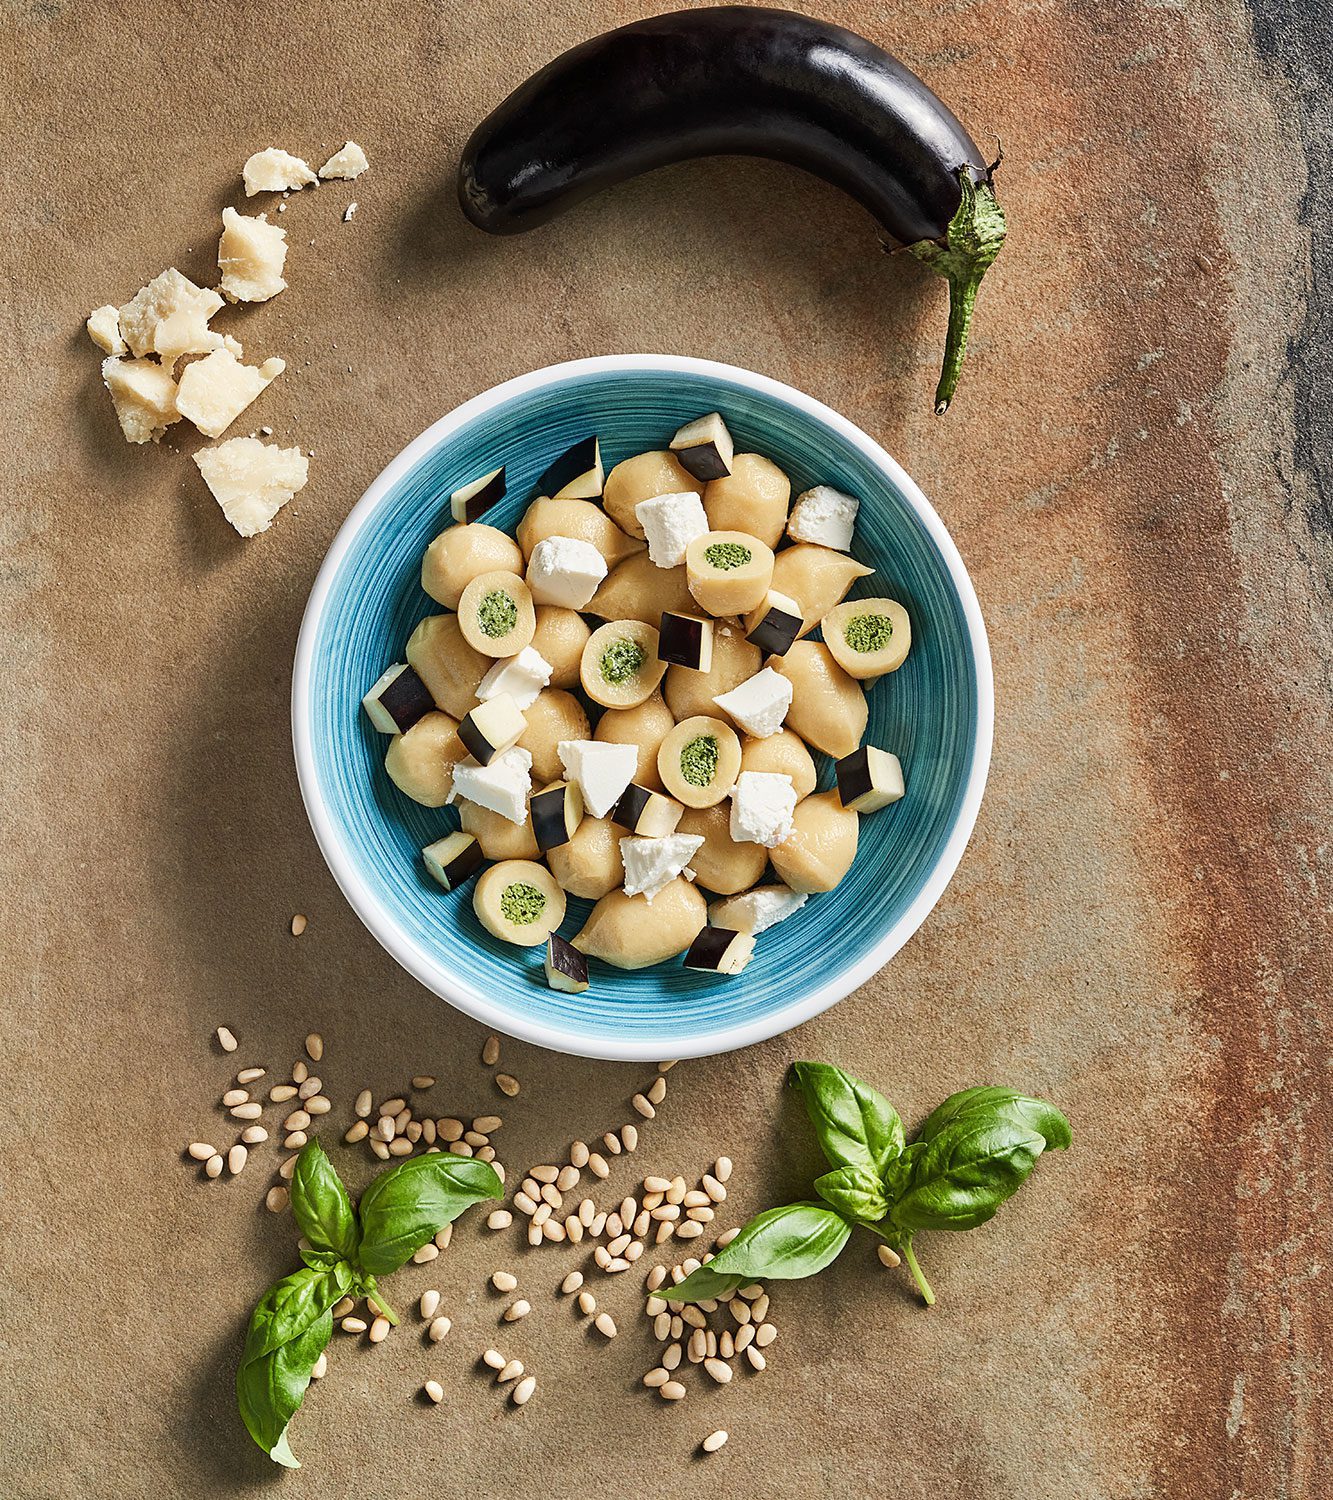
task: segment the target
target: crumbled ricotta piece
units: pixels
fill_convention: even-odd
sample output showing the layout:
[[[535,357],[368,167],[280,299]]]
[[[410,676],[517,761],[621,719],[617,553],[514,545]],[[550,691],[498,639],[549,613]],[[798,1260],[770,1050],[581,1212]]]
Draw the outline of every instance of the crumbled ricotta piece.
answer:
[[[528,646],[515,656],[498,660],[482,679],[476,690],[478,700],[484,702],[503,694],[511,695],[518,710],[525,710],[533,704],[541,691],[549,684],[553,669],[534,647]]]
[[[119,323],[119,311],[113,304],[97,308],[86,320],[86,328],[93,341],[108,354],[115,356],[125,355],[128,351],[128,347],[121,335]]]
[[[793,686],[788,678],[771,668],[766,668],[727,692],[714,697],[713,702],[725,711],[746,734],[759,738],[768,737],[780,729],[792,702]]]
[[[177,388],[170,370],[152,359],[133,359],[110,356],[102,362],[102,376],[110,395],[123,433],[127,441],[138,444],[159,440],[166,428],[181,419],[176,403]]]
[[[859,502],[854,498],[829,486],[821,485],[805,491],[798,497],[788,520],[787,533],[793,540],[823,545],[836,550],[847,551],[851,546]]]
[[[536,602],[578,610],[584,609],[607,574],[607,563],[601,553],[587,541],[563,536],[543,538],[533,549],[527,571],[526,580]]]
[[[305,161],[279,148],[269,148],[250,155],[242,170],[246,196],[251,197],[261,192],[276,192],[300,189],[318,181],[315,173]]]
[[[640,502],[635,506],[635,513],[647,539],[650,559],[657,566],[668,569],[683,563],[689,542],[709,531],[709,525],[700,496],[691,492],[663,494]]]
[[[196,452],[193,459],[229,523],[243,536],[249,537],[267,529],[276,513],[308,482],[308,461],[298,448],[282,449],[250,437],[238,437]]]
[[[633,778],[637,768],[638,748],[634,744],[624,745],[585,740],[558,742],[557,751],[568,779],[578,785],[588,812],[595,817],[603,817],[611,810]]]
[[[268,300],[286,287],[283,272],[287,250],[285,230],[267,222],[266,215],[244,216],[228,206],[222,213],[223,226],[218,255],[222,290],[231,301],[259,302]]]
[[[494,812],[516,824],[524,823],[528,815],[527,800],[531,787],[531,754],[523,747],[513,746],[483,767],[470,757],[455,764],[452,775],[452,789],[447,800],[451,803],[460,797]]]
[[[624,890],[630,896],[642,894],[650,904],[657,894],[681,874],[694,854],[704,843],[704,836],[676,833],[658,838],[633,836],[620,838],[619,845],[625,875]]]
[[[245,366],[228,350],[216,349],[205,357],[188,365],[181,375],[177,397],[177,410],[207,436],[218,437],[286,367],[281,358],[270,358],[260,367]]]
[[[777,847],[792,831],[796,797],[792,777],[775,773],[741,772],[731,793],[730,834],[735,842],[755,842],[767,848]]]
[[[223,306],[223,299],[216,291],[199,287],[174,268],[169,268],[146,285],[125,305],[120,308],[118,316],[120,333],[133,354],[141,357],[155,352],[155,336],[158,323],[184,309],[197,312],[206,321]]]
[[[808,900],[806,893],[796,893],[784,885],[754,887],[748,892],[714,901],[708,908],[708,924],[717,927],[757,935],[791,915]]]
[[[369,163],[364,151],[356,142],[349,141],[319,168],[319,177],[323,179],[353,180],[368,168]]]

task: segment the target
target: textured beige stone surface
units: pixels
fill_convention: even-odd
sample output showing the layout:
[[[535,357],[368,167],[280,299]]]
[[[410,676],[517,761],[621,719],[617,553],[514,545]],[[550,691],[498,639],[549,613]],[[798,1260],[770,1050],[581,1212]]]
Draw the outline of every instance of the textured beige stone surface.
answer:
[[[5,133],[17,166],[6,199],[4,511],[0,619],[5,681],[3,1019],[4,1360],[0,1493],[25,1499],[263,1495],[279,1477],[238,1426],[230,1383],[250,1302],[291,1260],[289,1225],[260,1207],[276,1154],[260,1146],[240,1179],[205,1183],[178,1156],[190,1138],[233,1139],[211,1107],[236,1065],[287,1066],[312,1028],[328,1038],[322,1074],[342,1124],[363,1084],[384,1095],[428,1071],[440,1113],[502,1111],[502,1157],[515,1168],[622,1121],[646,1071],[504,1047],[523,1094],[504,1103],[477,1061],[483,1034],[409,981],[358,924],[323,867],[299,803],[287,736],[289,666],[304,597],[328,542],[368,480],[430,421],[493,381],[566,357],[646,348],[722,358],[796,383],[880,437],[934,497],[970,564],[993,632],[999,710],[992,785],[961,873],[921,933],[875,982],[800,1032],[730,1057],[682,1065],[634,1165],[697,1172],[720,1150],[736,1158],[738,1215],[802,1190],[816,1164],[781,1081],[791,1057],[825,1056],[873,1080],[914,1120],[955,1087],[992,1077],[1052,1096],[1075,1121],[1075,1142],[988,1228],[920,1243],[941,1302],[926,1313],[859,1239],[829,1274],[773,1296],[780,1336],[767,1373],[666,1407],[636,1386],[651,1357],[627,1277],[604,1291],[625,1331],[607,1346],[550,1295],[573,1255],[515,1248],[469,1221],[442,1260],[393,1278],[399,1307],[435,1284],[455,1330],[435,1348],[410,1323],[375,1350],[340,1336],[292,1437],[307,1466],[282,1489],[313,1497],[713,1492],[1051,1500],[1312,1500],[1333,1490],[1324,1444],[1328,1374],[1329,534],[1296,456],[1294,386],[1282,376],[1309,274],[1294,100],[1254,59],[1245,12],[1229,4],[834,4],[824,12],[895,48],[984,136],[1001,136],[1012,240],[983,292],[975,348],[953,413],[928,414],[945,297],[915,264],[881,255],[865,215],[821,183],[757,162],[698,163],[625,186],[531,237],[489,242],[452,205],[452,166],[473,120],[566,43],[651,9],[629,4],[338,6],[22,4],[5,8]],[[82,320],[170,265],[211,282],[221,206],[242,202],[240,163],[271,144],[319,161],[351,135],[369,152],[367,175],[296,194],[285,214],[290,288],[268,305],[218,315],[254,360],[279,354],[289,369],[249,415],[314,453],[309,485],[254,542],[233,536],[195,472],[183,423],[156,449],[121,441]],[[473,1367],[493,1341],[538,1373],[538,1395],[516,1415]],[[500,1336],[484,1277],[502,1261],[519,1272],[535,1313]],[[733,1439],[701,1468],[694,1445],[718,1425]],[[242,1039],[230,1061],[210,1044],[221,1021]],[[447,1391],[439,1410],[413,1394],[433,1374]]]

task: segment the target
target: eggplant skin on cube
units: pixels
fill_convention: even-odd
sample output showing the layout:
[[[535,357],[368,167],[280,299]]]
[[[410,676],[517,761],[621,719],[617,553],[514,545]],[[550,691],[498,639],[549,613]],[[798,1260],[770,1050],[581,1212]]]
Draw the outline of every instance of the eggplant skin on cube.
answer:
[[[764,602],[749,618],[746,640],[768,655],[784,656],[802,631],[804,622],[801,609],[797,602],[771,589]]]
[[[421,853],[428,872],[446,891],[456,889],[474,875],[484,862],[481,848],[474,836],[457,830],[427,846]]]
[[[734,452],[734,442],[720,414],[715,412],[688,423],[677,431],[670,444],[670,449],[684,468],[695,478],[706,482],[729,476]]]
[[[559,499],[585,498],[590,499],[600,497],[603,491],[605,479],[598,438],[594,435],[580,441],[560,455],[539,478],[531,498],[545,497]]]
[[[567,993],[581,993],[589,988],[588,968],[585,956],[557,934],[551,934],[547,941],[545,961],[545,971],[548,984],[552,989]]]
[[[713,623],[710,619],[663,611],[660,620],[657,655],[660,660],[706,673],[711,670],[713,650]]]
[[[897,756],[872,746],[862,746],[851,754],[837,761],[835,767],[839,797],[844,808],[864,814],[876,811],[902,798],[905,792],[903,772]]]
[[[531,796],[529,807],[534,838],[540,851],[544,852],[568,843],[582,821],[584,810],[581,794],[576,786],[565,782],[558,782]]]
[[[405,664],[395,664],[382,675],[363,698],[362,703],[371,722],[378,731],[391,735],[404,733],[435,708],[434,700],[425,685],[412,668]]]
[[[458,736],[469,753],[481,765],[487,765],[496,757],[511,748],[525,732],[528,722],[510,694],[502,693],[472,709],[459,724]]]
[[[450,499],[451,514],[457,523],[466,524],[476,520],[502,498],[506,491],[505,469],[504,465],[470,482],[452,493]]]
[[[675,800],[635,783],[631,783],[611,810],[610,816],[613,822],[642,837],[666,837],[675,832],[683,813],[683,806]]]
[[[705,925],[687,952],[683,961],[685,967],[728,975],[738,974],[744,969],[753,955],[755,940],[753,935]]]

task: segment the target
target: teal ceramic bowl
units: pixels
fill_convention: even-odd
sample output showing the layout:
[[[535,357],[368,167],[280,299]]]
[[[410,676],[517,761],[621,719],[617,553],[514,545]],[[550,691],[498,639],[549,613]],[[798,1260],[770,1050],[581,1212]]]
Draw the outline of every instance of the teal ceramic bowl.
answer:
[[[959,863],[979,808],[992,744],[993,694],[988,642],[973,589],[952,540],[924,495],[888,454],[849,421],[790,387],[741,369],[675,356],[612,356],[557,365],[507,382],[457,408],[417,439],[372,484],[337,535],[311,592],[298,644],[293,683],[294,746],[302,794],[322,852],[350,904],[382,945],[429,990],[489,1026],[555,1049],[592,1057],[645,1060],[720,1052],[778,1034],[836,1003],[882,967],[920,926]],[[426,874],[418,851],[457,824],[454,810],[422,808],[396,790],[382,767],[387,740],[371,727],[359,705],[363,693],[402,651],[417,620],[439,609],[419,587],[420,555],[449,520],[449,492],[482,472],[506,464],[509,496],[486,519],[512,532],[536,478],[556,454],[589,433],[599,434],[606,467],[638,451],[663,446],[685,420],[715,409],[722,411],[739,447],[768,455],[790,475],[794,493],[824,481],[861,499],[853,553],[877,571],[853,592],[886,594],[903,602],[912,620],[913,646],[905,666],[870,690],[869,741],[900,756],[908,787],[903,801],[861,820],[859,853],[843,883],[760,936],[752,963],[736,978],[684,970],[678,960],[630,973],[590,961],[592,984],[583,995],[555,993],[543,981],[543,950],[502,945],[481,927],[471,907],[471,886],[447,894]],[[571,898],[562,933],[577,933],[591,904]],[[832,766],[820,756],[821,788],[832,784]]]

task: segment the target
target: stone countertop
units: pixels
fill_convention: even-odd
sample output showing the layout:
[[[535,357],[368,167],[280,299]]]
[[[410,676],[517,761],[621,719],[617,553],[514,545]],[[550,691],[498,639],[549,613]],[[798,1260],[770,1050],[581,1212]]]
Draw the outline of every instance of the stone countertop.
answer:
[[[7,373],[2,631],[9,730],[3,762],[6,1014],[0,1044],[12,1115],[3,1150],[6,1372],[0,1490],[17,1499],[266,1495],[280,1476],[239,1427],[231,1380],[250,1303],[291,1261],[290,1225],[260,1207],[276,1157],[262,1147],[238,1180],[207,1184],[179,1160],[184,1142],[219,1131],[214,1101],[237,1064],[284,1072],[316,1029],[339,1125],[363,1085],[383,1096],[430,1072],[435,1113],[504,1113],[502,1157],[515,1168],[618,1124],[652,1071],[503,1047],[522,1094],[504,1102],[477,1059],[484,1033],[408,980],[359,925],[324,868],[299,803],[288,739],[289,667],[304,598],[329,540],[363,487],[406,442],[462,399],[516,372],[583,354],[655,349],[727,360],[790,381],[883,440],[936,502],[971,568],[993,637],[999,708],[991,785],[963,868],[921,932],[876,980],[801,1031],[731,1056],[680,1065],[633,1166],[697,1174],[720,1151],[735,1157],[738,1216],[800,1189],[815,1165],[781,1082],[792,1057],[828,1057],[879,1085],[913,1122],[955,1087],[998,1078],[1060,1102],[1076,1137],[988,1227],[920,1242],[940,1303],[927,1313],[860,1237],[827,1275],[774,1292],[779,1337],[766,1373],[665,1407],[636,1384],[652,1360],[630,1285],[596,1287],[625,1330],[606,1346],[550,1294],[572,1257],[522,1249],[467,1220],[442,1260],[393,1278],[398,1306],[438,1285],[455,1331],[434,1349],[411,1322],[376,1350],[339,1335],[292,1438],[307,1467],[282,1487],[307,1497],[712,1492],[1050,1500],[1311,1500],[1333,1489],[1320,1429],[1331,1359],[1327,1261],[1331,546],[1329,66],[1313,22],[1281,1],[1075,5],[827,3],[824,13],[894,48],[985,138],[1000,137],[1011,240],[982,293],[974,347],[954,411],[930,415],[945,289],[908,259],[882,256],[867,216],[832,189],[777,165],[723,160],[671,169],[613,191],[532,236],[490,242],[452,204],[453,165],[472,122],[565,44],[652,9],[628,4],[341,6],[37,5],[8,6]],[[197,478],[182,426],[155,450],[121,442],[81,320],[170,265],[209,281],[219,218],[249,152],[276,143],[319,161],[351,135],[373,162],[362,180],[295,195],[286,210],[290,288],[271,304],[224,316],[252,353],[289,361],[253,416],[314,453],[309,486],[261,539],[238,540]],[[539,1374],[538,1397],[515,1415],[473,1365],[495,1341]],[[505,1261],[532,1291],[533,1316],[499,1335],[484,1276]],[[695,1445],[719,1425],[733,1440],[704,1466]],[[438,1411],[413,1394],[431,1373],[448,1392]],[[242,1039],[230,1062],[210,1042],[223,1021]]]

